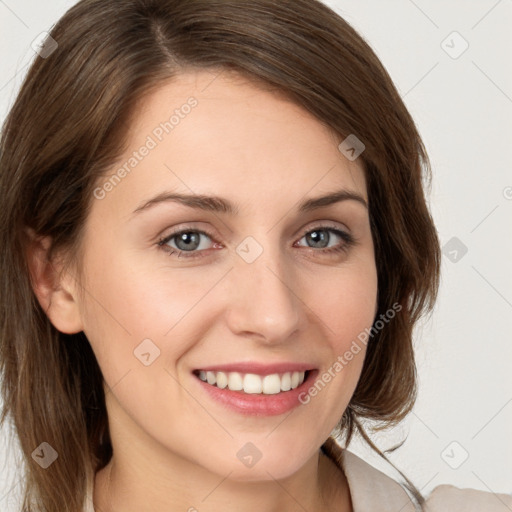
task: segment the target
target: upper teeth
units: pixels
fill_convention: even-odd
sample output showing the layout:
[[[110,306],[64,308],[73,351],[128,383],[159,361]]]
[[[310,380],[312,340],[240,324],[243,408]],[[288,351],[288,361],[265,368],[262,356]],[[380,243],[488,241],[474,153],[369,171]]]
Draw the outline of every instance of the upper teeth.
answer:
[[[227,388],[233,391],[242,391],[246,393],[257,394],[261,393],[266,394],[276,394],[282,391],[286,391],[297,388],[304,380],[305,372],[289,372],[282,374],[273,374],[262,376],[255,374],[243,374],[236,372],[232,372],[226,373],[221,371],[217,372],[200,370],[198,375],[201,380],[222,389]]]

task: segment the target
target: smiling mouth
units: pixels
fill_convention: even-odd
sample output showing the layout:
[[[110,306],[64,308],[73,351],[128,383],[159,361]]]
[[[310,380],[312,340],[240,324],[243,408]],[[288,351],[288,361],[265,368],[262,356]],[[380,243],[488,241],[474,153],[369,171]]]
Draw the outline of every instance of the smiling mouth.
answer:
[[[311,372],[310,370],[269,374],[264,376],[252,373],[230,372],[215,371],[195,370],[193,373],[198,379],[212,386],[222,389],[226,389],[232,391],[238,391],[245,394],[254,394],[273,395],[285,393],[299,387],[308,377]]]

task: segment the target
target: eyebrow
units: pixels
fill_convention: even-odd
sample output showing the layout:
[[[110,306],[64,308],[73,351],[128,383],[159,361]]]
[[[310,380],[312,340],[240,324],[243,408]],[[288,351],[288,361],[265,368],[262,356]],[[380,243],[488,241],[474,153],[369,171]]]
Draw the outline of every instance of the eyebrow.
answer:
[[[148,209],[158,204],[169,202],[177,202],[191,208],[214,212],[225,213],[232,215],[238,214],[239,208],[228,200],[217,196],[211,196],[199,194],[187,194],[168,192],[164,192],[146,201],[140,206],[134,210],[134,214]],[[358,202],[368,209],[368,205],[366,201],[362,196],[355,192],[343,189],[315,198],[308,199],[299,204],[298,211],[303,212],[307,212],[340,202],[350,200]]]

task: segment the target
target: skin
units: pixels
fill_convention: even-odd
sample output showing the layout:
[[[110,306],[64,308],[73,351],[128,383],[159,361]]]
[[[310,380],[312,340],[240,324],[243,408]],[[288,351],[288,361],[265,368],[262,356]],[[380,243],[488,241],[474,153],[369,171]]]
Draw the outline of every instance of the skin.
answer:
[[[94,501],[98,511],[155,511],[296,511],[299,505],[307,510],[352,510],[346,477],[318,450],[342,416],[355,389],[363,365],[365,346],[311,402],[283,415],[258,417],[241,415],[210,399],[191,372],[206,365],[244,361],[273,362],[309,362],[323,374],[348,349],[359,333],[372,324],[376,310],[377,275],[367,207],[355,200],[341,201],[310,212],[299,212],[296,204],[343,188],[368,200],[362,163],[346,159],[337,148],[342,139],[300,106],[233,73],[194,72],[190,70],[162,86],[144,100],[133,119],[126,151],[112,169],[112,174],[147,140],[147,136],[193,95],[199,103],[127,176],[101,199],[93,199],[83,236],[81,266],[62,275],[56,287],[37,257],[33,259],[36,293],[53,324],[64,333],[84,331],[95,353],[105,379],[106,400],[114,452],[112,462],[96,475]],[[164,191],[222,196],[238,206],[238,214],[197,210],[175,202],[163,202],[133,214],[140,205]],[[201,235],[200,257],[187,259],[165,251],[158,240],[181,229],[209,231],[212,237]],[[314,246],[305,234],[326,225],[350,233],[357,243],[331,255]],[[264,250],[254,262],[248,264],[235,250],[246,236],[252,236]],[[148,367],[133,355],[138,345],[149,337],[161,353]],[[259,462],[249,469],[235,455],[249,441],[263,454]],[[329,230],[328,248],[347,244]],[[176,238],[166,245],[176,248]]]

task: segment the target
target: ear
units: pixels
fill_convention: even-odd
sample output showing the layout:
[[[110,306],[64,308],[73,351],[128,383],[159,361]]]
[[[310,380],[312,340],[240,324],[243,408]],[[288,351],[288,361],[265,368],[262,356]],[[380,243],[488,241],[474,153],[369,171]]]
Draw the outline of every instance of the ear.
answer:
[[[37,237],[33,230],[27,229],[29,240],[27,247],[27,262],[29,266],[32,288],[42,308],[55,328],[61,332],[68,334],[72,334],[82,331],[83,327],[79,307],[77,290],[78,285],[72,275],[66,271],[62,272],[62,262],[57,260],[53,261],[48,261],[48,253],[51,243],[50,237]]]

